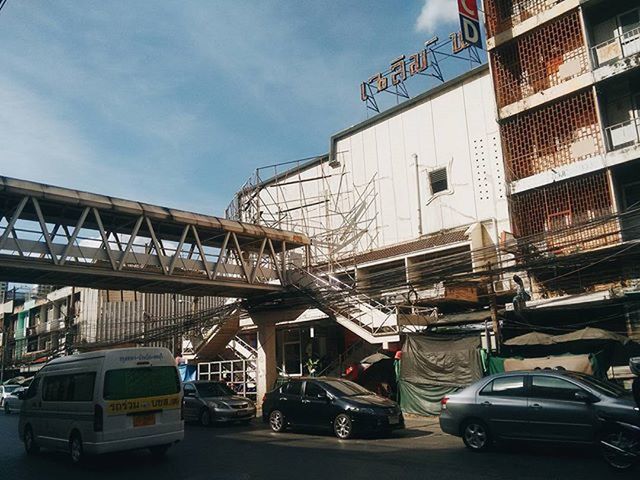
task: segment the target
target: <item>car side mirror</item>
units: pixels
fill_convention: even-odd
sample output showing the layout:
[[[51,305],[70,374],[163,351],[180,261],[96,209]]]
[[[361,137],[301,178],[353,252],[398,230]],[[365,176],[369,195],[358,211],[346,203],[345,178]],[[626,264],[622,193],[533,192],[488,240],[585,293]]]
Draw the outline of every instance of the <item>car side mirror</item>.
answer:
[[[574,395],[574,399],[581,402],[588,403],[592,403],[595,401],[594,397],[585,392],[581,391],[577,391]]]
[[[24,399],[25,393],[24,391],[18,391],[20,392],[16,392],[15,396],[19,399],[22,400]]]
[[[329,400],[329,398],[326,391],[322,391],[317,394],[317,398],[327,400]]]

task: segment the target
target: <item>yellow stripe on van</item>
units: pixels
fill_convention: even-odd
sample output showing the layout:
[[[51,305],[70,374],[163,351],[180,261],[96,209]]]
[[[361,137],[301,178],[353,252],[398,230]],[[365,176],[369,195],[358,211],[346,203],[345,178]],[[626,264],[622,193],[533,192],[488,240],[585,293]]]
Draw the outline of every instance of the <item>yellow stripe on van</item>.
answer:
[[[129,399],[113,401],[108,401],[106,411],[107,415],[119,415],[153,410],[172,409],[178,409],[181,405],[181,399],[179,394],[167,395],[151,397],[146,397],[134,399]]]

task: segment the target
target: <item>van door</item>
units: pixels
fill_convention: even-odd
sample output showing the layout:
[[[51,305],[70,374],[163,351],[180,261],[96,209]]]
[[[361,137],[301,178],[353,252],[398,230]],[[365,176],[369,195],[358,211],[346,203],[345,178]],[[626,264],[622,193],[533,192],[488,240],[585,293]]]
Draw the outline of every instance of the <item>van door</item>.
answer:
[[[76,428],[81,433],[83,440],[88,442],[87,433],[92,430],[93,414],[93,397],[96,372],[78,371],[77,368],[75,372],[53,372],[44,378],[42,389],[42,408],[47,420],[46,435],[46,443],[55,448],[66,448],[72,428]]]
[[[105,442],[115,441],[171,432],[175,431],[180,422],[181,396],[181,386],[176,367],[167,365],[154,366],[145,362],[140,366],[110,369],[105,363],[105,369],[102,393],[105,414],[103,438]]]
[[[29,424],[37,440],[40,441],[39,437],[45,434],[46,426],[46,422],[42,416],[41,407],[41,399],[39,389],[42,376],[38,374],[32,381],[22,400],[21,414],[24,424]]]

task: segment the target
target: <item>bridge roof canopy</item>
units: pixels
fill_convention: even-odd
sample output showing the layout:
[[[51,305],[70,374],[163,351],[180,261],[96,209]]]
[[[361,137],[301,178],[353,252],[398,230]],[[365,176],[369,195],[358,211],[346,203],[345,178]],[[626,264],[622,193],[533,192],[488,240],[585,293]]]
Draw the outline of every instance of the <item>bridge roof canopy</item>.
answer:
[[[113,231],[118,231],[119,223],[127,227],[122,230],[126,233],[130,230],[127,225],[130,219],[142,215],[163,226],[165,238],[173,236],[178,240],[185,225],[194,225],[207,235],[202,242],[212,246],[220,246],[227,232],[235,233],[241,244],[250,245],[266,237],[274,242],[282,242],[286,249],[294,249],[310,244],[310,239],[303,234],[192,212],[88,192],[2,176],[0,176],[0,202],[5,203],[5,207],[13,201],[17,203],[22,196],[37,197],[48,220],[58,218],[62,220],[66,217],[76,217],[78,211],[88,207],[99,209],[104,222]],[[27,206],[25,212],[28,216],[31,207]],[[33,217],[36,220],[36,212],[32,211]]]

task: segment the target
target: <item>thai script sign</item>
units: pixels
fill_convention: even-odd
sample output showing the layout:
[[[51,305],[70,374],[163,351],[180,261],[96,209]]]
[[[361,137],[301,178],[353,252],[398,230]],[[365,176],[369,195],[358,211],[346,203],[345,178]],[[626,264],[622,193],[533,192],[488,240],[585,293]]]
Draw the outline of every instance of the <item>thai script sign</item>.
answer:
[[[470,47],[470,43],[464,40],[464,34],[460,32],[454,32],[449,35],[450,40],[443,44],[439,44],[439,37],[434,37],[425,43],[423,49],[408,55],[401,55],[391,62],[388,70],[377,73],[360,84],[360,96],[362,101],[367,103],[367,107],[379,112],[374,96],[386,91],[399,97],[410,98],[404,84],[407,79],[417,75],[430,76],[444,82],[444,78],[439,63],[439,59],[451,58]],[[478,52],[473,52],[470,57],[472,61],[479,62]],[[444,51],[443,47],[451,43],[451,53]]]

